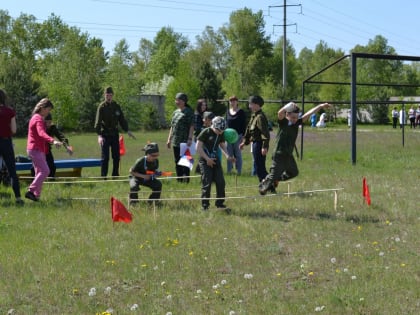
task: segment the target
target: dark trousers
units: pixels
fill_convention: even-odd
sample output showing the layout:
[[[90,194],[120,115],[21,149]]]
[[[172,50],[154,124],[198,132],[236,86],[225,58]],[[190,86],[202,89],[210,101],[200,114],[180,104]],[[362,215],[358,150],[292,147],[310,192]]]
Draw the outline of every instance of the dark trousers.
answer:
[[[2,157],[8,171],[9,176],[10,176],[12,188],[15,196],[17,198],[21,197],[20,188],[20,184],[16,173],[15,158],[15,157],[12,140],[11,138],[0,138],[0,154]]]
[[[113,161],[112,176],[119,176],[120,153],[119,139],[119,135],[113,135],[111,136],[103,136],[104,142],[101,148],[101,176],[107,176],[108,172],[109,156],[110,150],[111,148],[112,159]]]
[[[180,154],[180,147],[175,147],[174,145],[173,150],[174,157],[176,168],[176,176],[178,177],[182,177],[187,176],[184,178],[178,178],[177,181],[180,182],[184,182],[188,183],[189,182],[190,170],[189,168],[184,166],[178,165],[178,163],[181,157]]]
[[[202,186],[201,190],[202,206],[207,208],[210,203],[209,199],[211,194],[211,186],[212,182],[215,182],[216,188],[216,198],[225,198],[225,181],[221,164],[220,160],[212,167],[208,166],[204,159],[199,160],[201,175],[201,180]],[[220,206],[224,204],[224,199],[217,199],[215,202],[216,207]]]
[[[130,186],[130,200],[134,200],[138,199],[138,192],[140,189],[139,185],[148,187],[152,189],[152,193],[150,194],[149,199],[152,200],[160,199],[161,194],[162,184],[159,180],[155,179],[146,181],[144,179],[135,177],[131,177],[129,182]]]
[[[285,181],[295,177],[299,174],[297,164],[292,154],[281,154],[275,153],[272,158],[272,164],[270,168],[270,172],[266,178],[273,184],[277,181]]]
[[[394,117],[392,118],[393,128],[396,128],[397,126],[398,121],[398,117]]]
[[[254,162],[255,170],[260,182],[266,177],[268,173],[266,169],[266,156],[261,155],[262,146],[262,142],[260,141],[256,141],[252,142],[252,151]]]

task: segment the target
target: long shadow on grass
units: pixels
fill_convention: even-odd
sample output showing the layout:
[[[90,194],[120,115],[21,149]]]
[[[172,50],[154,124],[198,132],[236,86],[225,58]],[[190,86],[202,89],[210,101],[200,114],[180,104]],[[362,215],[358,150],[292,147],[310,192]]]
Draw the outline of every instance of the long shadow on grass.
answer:
[[[286,210],[255,210],[247,211],[235,212],[235,216],[236,215],[244,217],[249,217],[255,219],[270,219],[282,221],[287,223],[293,218],[305,218],[311,220],[339,220],[340,218],[333,213],[321,212],[310,212],[310,211],[290,209]],[[344,218],[346,222],[350,222],[355,224],[368,223],[378,223],[380,220],[376,217],[371,216],[367,215],[349,215]]]

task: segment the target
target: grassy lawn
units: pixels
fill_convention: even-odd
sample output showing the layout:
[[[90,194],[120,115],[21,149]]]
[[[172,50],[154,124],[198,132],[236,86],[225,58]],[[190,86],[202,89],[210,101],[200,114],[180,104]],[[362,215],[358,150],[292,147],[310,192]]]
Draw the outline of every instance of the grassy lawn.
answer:
[[[133,214],[133,223],[111,223],[110,196],[115,197],[127,205],[129,186],[125,176],[119,181],[92,179],[100,174],[99,167],[83,169],[83,181],[45,183],[41,202],[26,201],[24,207],[16,208],[10,187],[1,187],[0,214],[0,314],[149,314],[420,314],[420,284],[419,260],[420,248],[419,183],[420,130],[405,129],[405,146],[402,146],[402,131],[386,126],[371,126],[359,125],[357,131],[357,164],[351,165],[350,130],[345,126],[331,126],[323,130],[304,128],[304,159],[298,162],[300,175],[290,183],[291,191],[300,193],[287,197],[287,184],[280,183],[276,195],[258,196],[256,177],[251,177],[251,155],[247,146],[244,151],[244,168],[242,176],[226,175],[227,205],[233,209],[230,215],[217,212],[214,207],[207,212],[200,211],[200,178],[193,178],[189,184],[181,184],[172,179],[163,179],[163,198],[186,199],[165,202],[163,207],[155,210],[144,203],[128,208]],[[163,171],[174,171],[172,151],[165,148],[167,131],[154,132],[136,132],[137,141],[124,136],[127,153],[121,160],[121,175],[126,175],[147,141],[158,142],[161,151],[160,164]],[[67,134],[75,151],[74,158],[99,158],[100,152],[95,134]],[[362,195],[362,177],[368,181],[372,203],[370,207],[365,204]],[[339,188],[337,210],[334,210],[334,192],[305,193],[305,191]],[[15,153],[25,155],[26,139],[15,139]],[[63,149],[54,151],[56,159],[69,158]],[[140,197],[147,198],[151,190],[142,187]],[[22,182],[22,193],[29,183]]]

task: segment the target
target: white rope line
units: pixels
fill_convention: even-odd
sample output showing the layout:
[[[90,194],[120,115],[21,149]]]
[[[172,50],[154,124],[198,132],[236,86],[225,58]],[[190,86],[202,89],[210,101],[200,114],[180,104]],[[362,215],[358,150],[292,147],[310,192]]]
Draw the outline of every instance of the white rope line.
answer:
[[[86,176],[76,177],[68,177],[66,176],[62,177],[58,177],[50,178],[52,177],[47,177],[45,182],[44,183],[55,181],[57,179],[61,180],[62,179],[101,179],[96,182],[100,182],[104,180],[113,181],[123,181],[118,179],[119,178],[129,179],[130,178],[127,175],[123,176],[112,176],[108,177],[100,176],[84,177]],[[194,178],[201,177],[201,175],[194,175],[192,176],[162,176],[158,177],[159,180],[168,179],[175,179]],[[34,177],[28,176],[19,176],[19,179],[34,179]],[[61,182],[57,181],[56,182],[60,183],[64,182],[67,183],[70,181],[63,181]],[[77,182],[79,181],[74,181]]]
[[[254,199],[254,200],[262,198],[272,197],[276,197],[290,195],[294,195],[314,193],[329,192],[334,192],[334,208],[335,212],[337,209],[338,195],[338,191],[345,189],[343,188],[332,188],[328,189],[321,189],[304,191],[292,192],[276,194],[268,194],[263,196],[259,195],[247,196],[237,196],[215,197],[204,198],[200,197],[178,198],[166,198],[154,199],[144,198],[132,199],[130,200],[137,201],[146,201],[155,203],[161,201],[185,201],[204,200],[202,199],[209,200],[219,200],[242,199]],[[62,199],[75,200],[106,200],[110,198],[104,198],[82,197],[75,197],[73,198],[64,198]],[[128,197],[123,197],[122,199],[126,199]]]
[[[199,197],[177,198],[179,197],[173,198],[169,198],[151,199],[145,198],[133,199],[131,200],[144,201],[178,201],[199,200],[203,199],[208,200],[215,200],[238,199],[252,199],[259,198],[272,197],[286,195],[293,195],[313,193],[324,192],[338,191],[344,189],[342,188],[333,188],[331,189],[325,189],[306,191],[295,192],[289,193],[269,194],[262,196],[263,195],[245,196],[235,196],[217,197],[213,197],[205,198]]]
[[[322,189],[307,191],[292,192],[288,193],[283,193],[286,195],[293,195],[305,193],[305,194],[308,193],[325,192],[332,191],[337,191],[345,189],[343,188],[333,188],[329,189]]]
[[[116,182],[127,182],[131,179],[126,177],[124,178],[126,179],[116,179],[105,177],[97,177],[102,179],[98,180],[85,180],[67,181],[63,181],[47,180],[43,183],[46,184],[70,184],[89,183],[95,183]],[[179,177],[163,177],[159,178],[159,180],[168,179],[177,179],[192,178],[201,177],[199,176],[181,176]],[[66,177],[59,177],[62,178],[68,178]],[[88,178],[90,177],[85,177]]]

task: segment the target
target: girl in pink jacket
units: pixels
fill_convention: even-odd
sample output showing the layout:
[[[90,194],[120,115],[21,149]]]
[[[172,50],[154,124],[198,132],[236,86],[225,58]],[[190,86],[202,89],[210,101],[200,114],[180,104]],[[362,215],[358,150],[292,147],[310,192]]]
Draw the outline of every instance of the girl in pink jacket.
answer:
[[[48,98],[44,98],[37,103],[32,113],[32,117],[30,120],[28,128],[27,151],[28,155],[31,159],[35,170],[35,176],[26,193],[25,197],[33,201],[39,201],[43,183],[49,172],[49,168],[46,159],[46,155],[48,152],[48,144],[53,144],[59,147],[63,144],[57,141],[46,133],[46,127],[44,119],[50,112],[53,107],[52,103]]]

